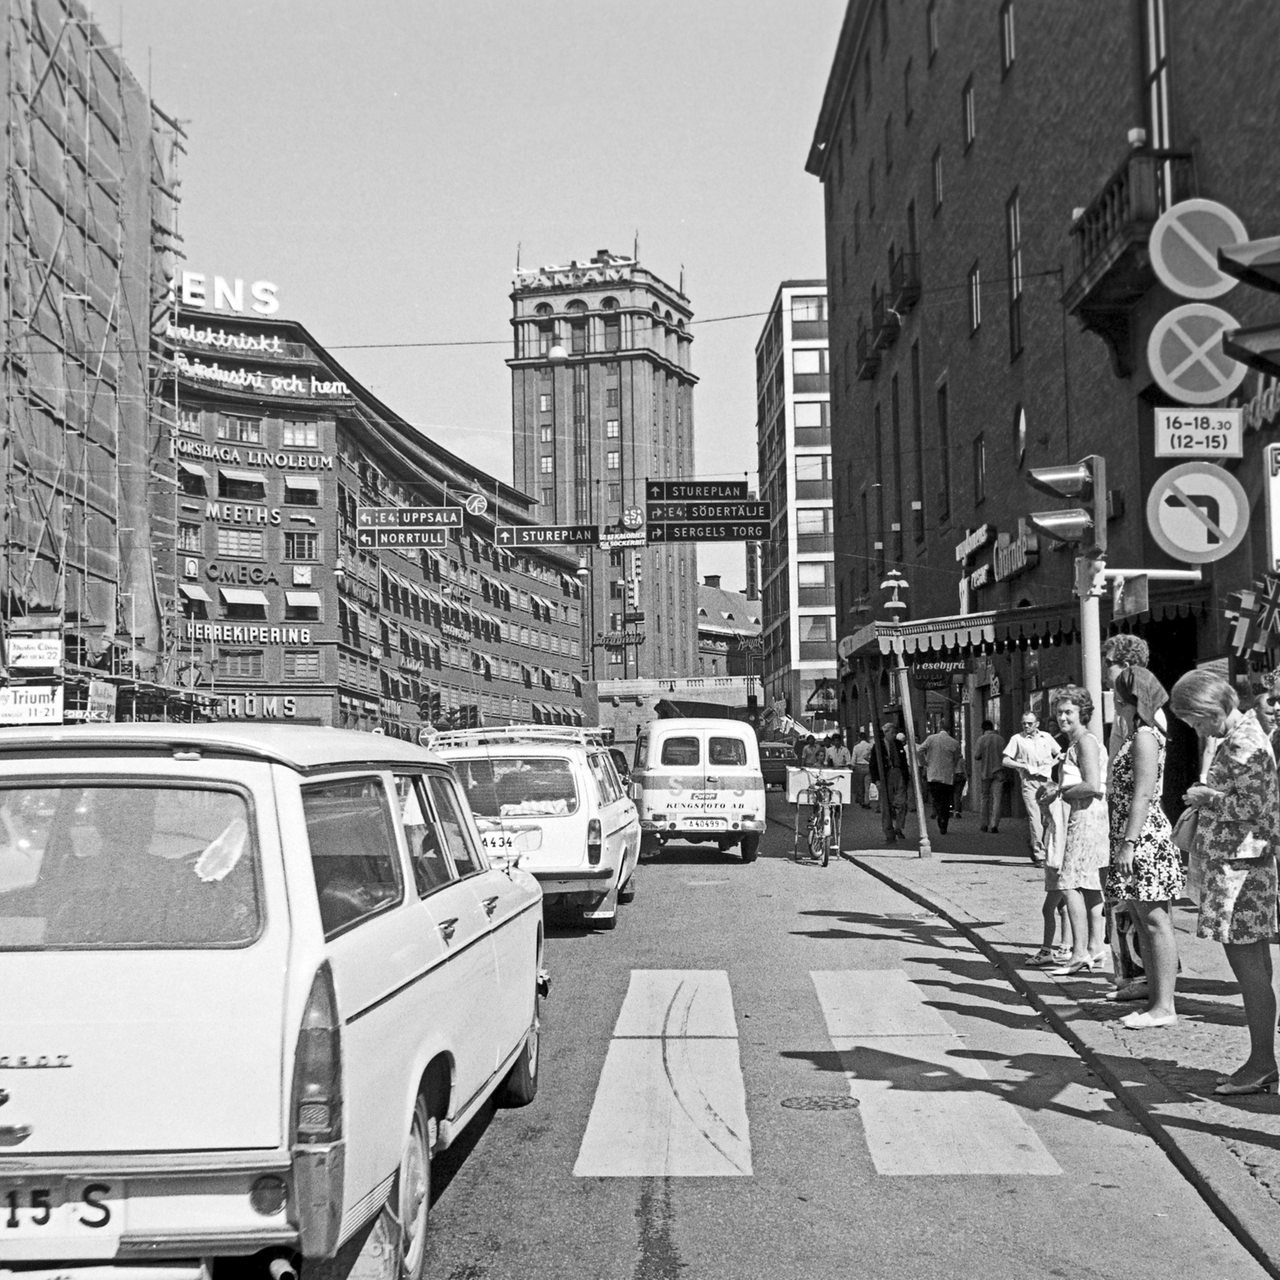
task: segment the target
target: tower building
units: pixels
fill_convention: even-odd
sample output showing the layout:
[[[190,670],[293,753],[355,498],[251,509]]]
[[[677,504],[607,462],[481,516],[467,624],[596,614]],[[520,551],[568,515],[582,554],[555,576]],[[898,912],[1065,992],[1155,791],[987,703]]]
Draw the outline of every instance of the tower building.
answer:
[[[601,250],[588,261],[517,271],[511,296],[514,349],[512,358],[513,485],[536,498],[542,525],[599,525],[604,546],[581,548],[581,576],[585,579],[583,673],[590,680],[689,676],[698,673],[696,548],[691,544],[645,545],[645,480],[688,477],[693,476],[693,431],[690,308],[687,296],[629,258]]]

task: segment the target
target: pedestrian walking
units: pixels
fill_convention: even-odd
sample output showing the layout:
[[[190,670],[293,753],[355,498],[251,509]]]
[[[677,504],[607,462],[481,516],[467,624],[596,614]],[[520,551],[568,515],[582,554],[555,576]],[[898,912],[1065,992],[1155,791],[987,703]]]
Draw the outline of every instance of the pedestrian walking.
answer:
[[[925,779],[935,820],[942,835],[947,833],[952,810],[955,779],[960,759],[960,743],[942,726],[919,743],[918,753],[925,772]]]
[[[983,731],[975,745],[974,752],[974,767],[979,781],[979,803],[980,831],[997,833],[1001,815],[1004,784],[1003,754],[1006,744],[1004,738],[996,730],[993,722],[988,719],[982,722]]]
[[[907,786],[909,765],[905,749],[905,735],[897,730],[893,722],[885,722],[879,737],[879,744],[870,761],[871,780],[878,784],[882,828],[886,844],[905,838],[905,820],[908,807]]]
[[[1038,795],[1041,788],[1050,781],[1053,768],[1062,753],[1052,735],[1040,729],[1038,718],[1034,712],[1028,711],[1022,716],[1020,731],[1010,739],[1003,752],[1003,762],[1018,778],[1028,820],[1028,855],[1034,865],[1044,865],[1046,852],[1044,823],[1041,816]]]
[[[839,733],[833,733],[828,740],[826,751],[826,764],[830,767],[843,769],[851,767],[851,753]]]
[[[851,751],[852,785],[852,795],[855,802],[865,809],[870,807],[867,796],[868,783],[870,779],[870,761],[874,751],[874,747],[866,730],[862,730]]]
[[[820,768],[825,762],[825,747],[817,741],[813,735],[809,735],[805,738],[800,754],[800,765],[805,768]]]
[[[1277,892],[1276,839],[1280,826],[1276,762],[1266,729],[1256,712],[1241,713],[1233,686],[1215,672],[1196,670],[1183,675],[1172,688],[1171,711],[1196,731],[1203,745],[1216,739],[1205,781],[1189,787],[1183,801],[1196,809],[1199,818],[1190,856],[1199,863],[1200,897],[1196,936],[1220,941],[1240,986],[1251,1050],[1244,1064],[1218,1082],[1214,1094],[1229,1095],[1276,1092],[1278,1079],[1275,1049],[1276,1007],[1270,946],[1277,932]]]
[[[1043,784],[1044,799],[1060,798],[1068,804],[1060,867],[1045,866],[1046,887],[1062,891],[1071,932],[1071,954],[1061,967],[1051,971],[1062,976],[1099,970],[1106,957],[1102,886],[1101,877],[1110,860],[1109,822],[1105,798],[1103,746],[1087,728],[1094,711],[1092,696],[1081,686],[1067,686],[1054,698],[1052,711],[1069,744],[1062,762],[1060,782]]]
[[[1107,784],[1110,806],[1111,861],[1103,887],[1108,904],[1132,907],[1142,927],[1142,951],[1146,980],[1146,1008],[1122,1019],[1129,1028],[1142,1029],[1173,1025],[1177,1020],[1173,997],[1178,963],[1171,908],[1185,885],[1180,854],[1171,839],[1171,825],[1160,803],[1167,741],[1163,706],[1169,695],[1148,668],[1110,663],[1106,671],[1114,693],[1116,723],[1113,729]],[[1112,994],[1122,998],[1122,989]]]

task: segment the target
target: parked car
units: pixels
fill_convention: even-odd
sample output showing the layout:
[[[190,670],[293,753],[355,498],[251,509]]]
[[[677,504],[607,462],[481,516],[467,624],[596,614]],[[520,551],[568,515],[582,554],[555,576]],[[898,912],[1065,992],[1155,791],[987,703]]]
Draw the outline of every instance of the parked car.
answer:
[[[436,737],[432,747],[454,767],[475,813],[485,849],[514,858],[539,881],[548,907],[564,906],[607,930],[616,926],[618,905],[634,896],[633,879],[640,851],[640,829],[636,809],[598,732],[564,726],[519,725],[443,732]]]
[[[0,989],[3,993],[0,1136],[0,1268],[72,1276],[91,1259],[95,1277],[156,1271],[168,1280],[207,1278],[215,1259],[243,1259],[281,1276],[306,1260],[349,1259],[366,1268],[393,1251],[390,1275],[419,1280],[424,1270],[431,1162],[493,1096],[514,1105],[530,1102],[538,1089],[540,996],[545,992],[541,892],[532,876],[487,861],[464,797],[447,765],[421,748],[389,737],[309,726],[147,724],[5,730],[0,737]]]
[[[761,769],[766,789],[773,788],[784,789],[786,785],[786,767],[796,764],[796,754],[792,744],[784,742],[760,742],[759,747]]]
[[[632,788],[638,804],[646,856],[651,856],[672,839],[688,842],[713,840],[725,852],[737,845],[744,863],[755,861],[765,824],[765,787],[756,735],[750,723],[728,718],[675,718],[653,721],[642,730],[637,740]]]

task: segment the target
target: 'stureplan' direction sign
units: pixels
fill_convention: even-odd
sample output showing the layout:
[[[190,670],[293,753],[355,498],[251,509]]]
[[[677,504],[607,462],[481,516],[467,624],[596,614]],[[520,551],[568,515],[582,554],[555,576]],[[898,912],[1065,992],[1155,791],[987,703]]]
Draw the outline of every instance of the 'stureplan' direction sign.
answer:
[[[599,528],[595,525],[540,525],[518,526],[497,525],[495,529],[495,544],[501,546],[594,545],[599,541]]]

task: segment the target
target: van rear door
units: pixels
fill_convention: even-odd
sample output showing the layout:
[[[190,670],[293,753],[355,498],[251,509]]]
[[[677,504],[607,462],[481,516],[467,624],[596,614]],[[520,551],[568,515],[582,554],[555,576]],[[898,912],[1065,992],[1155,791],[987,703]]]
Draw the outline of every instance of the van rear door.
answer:
[[[282,1030],[289,934],[277,828],[256,822],[255,813],[272,813],[270,775],[262,765],[219,760],[217,779],[198,777],[202,762],[163,761],[168,773],[159,775],[155,761],[60,761],[58,774],[15,774],[11,765],[0,779],[0,982],[4,1008],[5,1124],[28,1128],[22,1155],[281,1147]]]

